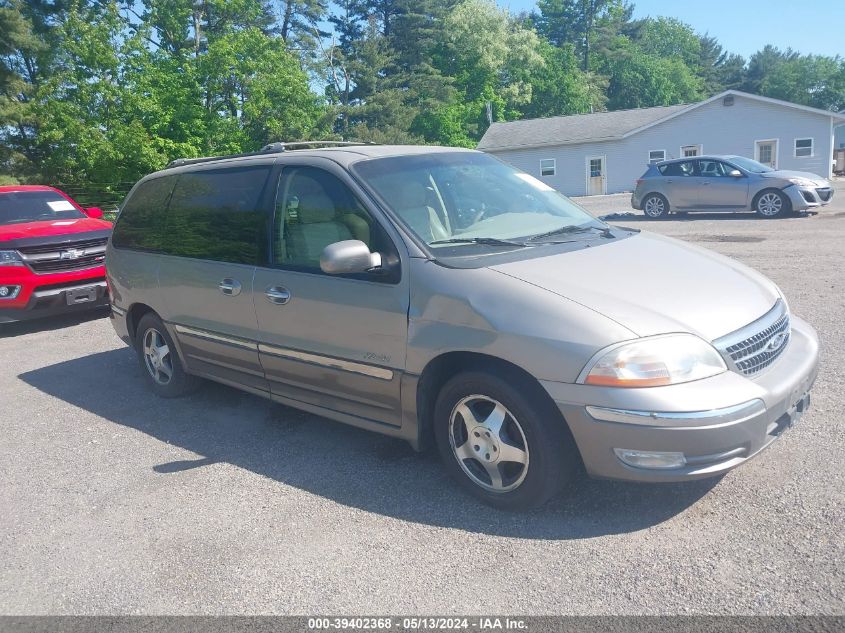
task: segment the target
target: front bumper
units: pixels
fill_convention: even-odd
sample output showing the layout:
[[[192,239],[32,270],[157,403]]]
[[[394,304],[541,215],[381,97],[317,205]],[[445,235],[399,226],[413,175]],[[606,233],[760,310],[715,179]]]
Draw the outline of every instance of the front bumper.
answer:
[[[829,185],[820,187],[791,185],[783,189],[785,194],[789,197],[793,211],[798,211],[810,209],[826,205],[832,200],[834,193],[834,189]]]
[[[572,431],[588,473],[596,477],[642,481],[679,481],[718,475],[744,463],[769,445],[802,414],[809,404],[809,393],[817,375],[819,348],[817,335],[811,326],[797,317],[792,317],[792,332],[788,348],[774,364],[752,379],[730,371],[711,378],[673,386],[637,389],[619,389],[549,382],[542,383],[557,404]],[[645,468],[630,466],[621,460],[616,449],[660,453],[683,453],[686,464],[671,468]]]
[[[4,307],[0,299],[0,324],[52,316],[73,312],[88,310],[107,306],[109,301],[106,281],[102,279],[94,279],[55,284],[41,288],[37,288],[28,293],[28,298],[24,304],[17,303],[11,307]],[[69,293],[77,292],[83,301],[76,303],[69,299]]]

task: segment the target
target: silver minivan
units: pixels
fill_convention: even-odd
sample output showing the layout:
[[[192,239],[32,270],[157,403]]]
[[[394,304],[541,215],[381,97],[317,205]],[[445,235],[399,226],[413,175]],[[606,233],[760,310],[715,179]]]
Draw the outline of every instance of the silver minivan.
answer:
[[[786,298],[769,279],[733,260],[677,240],[602,223],[540,181],[488,155],[456,148],[360,145],[322,147],[275,144],[251,155],[178,161],[138,182],[122,205],[106,255],[115,331],[136,351],[149,387],[163,398],[184,395],[203,377],[338,421],[407,440],[417,450],[436,444],[447,470],[471,493],[497,507],[517,509],[542,505],[582,468],[595,477],[655,482],[687,480],[721,474],[753,457],[795,422],[807,408],[817,370],[818,342],[814,328],[790,312]]]

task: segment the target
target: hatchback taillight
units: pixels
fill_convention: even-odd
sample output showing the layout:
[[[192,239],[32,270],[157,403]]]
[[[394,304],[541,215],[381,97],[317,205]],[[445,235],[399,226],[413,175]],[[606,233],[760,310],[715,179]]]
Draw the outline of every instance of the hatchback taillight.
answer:
[[[635,186],[639,186],[644,180],[642,178],[635,180]]]

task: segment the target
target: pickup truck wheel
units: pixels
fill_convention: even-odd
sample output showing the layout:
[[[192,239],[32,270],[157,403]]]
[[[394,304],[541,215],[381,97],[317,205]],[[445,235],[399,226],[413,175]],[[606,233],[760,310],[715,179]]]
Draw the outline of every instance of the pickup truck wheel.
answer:
[[[158,396],[168,398],[183,396],[194,390],[199,383],[199,379],[186,373],[183,368],[172,339],[160,318],[151,312],[142,317],[137,327],[136,340],[136,351],[146,381]]]
[[[643,200],[643,212],[650,218],[655,219],[659,219],[667,217],[669,213],[669,204],[667,199],[663,196],[659,194],[650,194]]]
[[[446,383],[439,394],[435,407],[435,435],[441,457],[448,472],[469,492],[489,505],[506,510],[524,510],[540,506],[554,496],[574,474],[580,459],[573,440],[560,413],[542,397],[533,397],[533,386],[523,385],[521,380],[510,377],[506,380],[496,375],[478,371],[458,374]]]
[[[789,201],[783,193],[774,189],[770,189],[759,193],[755,201],[754,209],[759,216],[766,218],[775,218],[790,210],[790,205]]]

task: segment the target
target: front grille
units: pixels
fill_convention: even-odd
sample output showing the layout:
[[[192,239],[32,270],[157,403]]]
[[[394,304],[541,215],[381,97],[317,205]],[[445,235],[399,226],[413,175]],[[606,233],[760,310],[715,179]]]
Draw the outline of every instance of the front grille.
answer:
[[[29,262],[30,269],[37,273],[49,273],[82,270],[102,265],[106,256],[102,253],[93,255],[80,257],[73,260],[43,260],[36,262]]]
[[[16,249],[22,254],[31,255],[58,252],[69,249],[81,249],[92,248],[106,245],[108,238],[91,239],[75,241],[64,241],[48,244],[43,244],[35,246],[21,246]]]
[[[817,194],[821,200],[827,202],[832,196],[833,190],[830,188],[820,188],[815,190]]]
[[[801,193],[803,197],[807,202],[811,203],[815,203],[815,198],[811,192],[802,190]]]
[[[27,266],[35,273],[44,274],[59,272],[67,272],[83,270],[103,265],[105,257],[107,238],[92,239],[19,247],[18,250]]]
[[[789,315],[783,302],[779,300],[773,309],[763,317],[742,329],[715,342],[716,346],[728,357],[736,370],[745,375],[753,375],[770,366],[787,348],[791,331]]]

